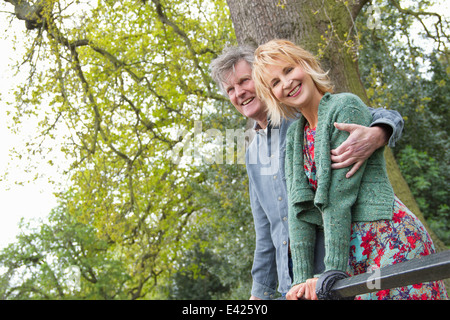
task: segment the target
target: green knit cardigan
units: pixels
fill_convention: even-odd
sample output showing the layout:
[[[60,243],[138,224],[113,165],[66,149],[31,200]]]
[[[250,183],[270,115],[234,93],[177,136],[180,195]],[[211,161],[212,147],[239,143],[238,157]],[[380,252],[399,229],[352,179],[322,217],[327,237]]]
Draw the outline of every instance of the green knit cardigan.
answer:
[[[351,123],[369,126],[372,119],[370,112],[363,102],[357,96],[348,93],[332,94],[326,93],[320,101],[318,112],[318,122],[315,138],[315,155],[317,186],[316,192],[310,186],[304,170],[303,150],[304,128],[306,120],[303,116],[291,125],[287,133],[285,171],[289,202],[289,232],[294,274],[293,285],[304,282],[308,279],[314,277],[313,269],[316,226],[323,226],[325,241],[325,271],[332,270],[346,271],[348,266],[351,223],[373,221],[392,218],[394,199],[394,192],[388,179],[384,157],[383,148],[378,149],[359,169],[351,178],[344,177],[351,168],[331,169],[330,151],[336,148],[346,140],[350,133],[335,129],[334,122]]]

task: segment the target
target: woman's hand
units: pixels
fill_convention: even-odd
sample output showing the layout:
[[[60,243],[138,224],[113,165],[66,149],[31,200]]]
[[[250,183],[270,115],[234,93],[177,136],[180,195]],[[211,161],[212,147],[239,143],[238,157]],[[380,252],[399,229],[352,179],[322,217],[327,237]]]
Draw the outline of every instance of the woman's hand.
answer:
[[[286,297],[287,300],[297,300],[301,299],[312,300],[318,300],[315,289],[316,289],[316,285],[318,278],[310,278],[312,279],[308,279],[305,283],[303,283],[293,286],[287,294]]]
[[[286,295],[286,299],[289,300],[297,300],[299,299],[297,295],[300,288],[305,284],[303,283],[296,285],[292,287]]]

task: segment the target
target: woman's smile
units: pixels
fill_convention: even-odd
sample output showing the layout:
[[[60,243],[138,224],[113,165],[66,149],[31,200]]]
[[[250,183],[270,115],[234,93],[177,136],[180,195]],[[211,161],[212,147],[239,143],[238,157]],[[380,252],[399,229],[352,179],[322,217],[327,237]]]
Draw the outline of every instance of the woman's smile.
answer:
[[[300,92],[302,87],[302,83],[301,83],[292,90],[288,93],[288,96],[291,97],[297,97]]]

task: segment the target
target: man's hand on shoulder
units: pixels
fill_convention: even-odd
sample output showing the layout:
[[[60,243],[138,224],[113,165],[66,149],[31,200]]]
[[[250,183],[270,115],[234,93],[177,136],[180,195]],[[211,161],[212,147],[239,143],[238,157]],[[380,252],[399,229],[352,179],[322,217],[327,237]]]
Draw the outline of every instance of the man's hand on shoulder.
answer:
[[[353,166],[346,176],[349,179],[373,153],[377,149],[387,144],[389,137],[389,128],[377,126],[371,127],[367,127],[355,124],[336,123],[334,124],[337,129],[346,131],[350,133],[350,136],[338,148],[331,150],[332,169],[338,169]]]

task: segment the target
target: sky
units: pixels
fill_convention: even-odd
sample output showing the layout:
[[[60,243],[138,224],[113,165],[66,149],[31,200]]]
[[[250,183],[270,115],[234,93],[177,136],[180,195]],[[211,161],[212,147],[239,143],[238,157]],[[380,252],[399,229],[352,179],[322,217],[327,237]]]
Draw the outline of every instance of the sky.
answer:
[[[53,186],[48,181],[48,176],[56,174],[53,172],[48,172],[41,178],[31,183],[28,183],[22,186],[14,184],[16,180],[29,180],[33,178],[34,173],[27,174],[23,169],[23,163],[16,161],[11,163],[9,154],[12,147],[17,146],[22,146],[25,138],[30,135],[34,135],[36,131],[33,123],[29,123],[18,135],[11,133],[7,126],[7,119],[6,112],[13,109],[7,105],[5,101],[13,101],[12,95],[9,92],[19,80],[19,78],[14,79],[9,66],[12,63],[11,58],[16,57],[17,53],[13,51],[11,42],[0,38],[0,249],[9,243],[14,241],[16,236],[19,232],[18,223],[22,217],[27,220],[38,218],[45,218],[52,208],[56,206],[57,202],[53,194]],[[25,26],[23,21],[14,21],[13,25],[9,26],[9,19],[5,19],[6,14],[0,13],[0,33],[2,36],[4,31],[11,32],[14,30],[24,30]],[[10,173],[6,180],[2,180],[2,176],[8,166]]]
[[[32,182],[24,185],[15,185],[15,180],[31,180],[35,173],[25,173],[23,169],[23,163],[17,161],[10,163],[11,159],[9,155],[12,147],[23,146],[26,136],[33,136],[36,131],[34,123],[30,123],[17,135],[11,133],[7,126],[7,119],[6,112],[13,109],[5,101],[13,101],[12,96],[8,93],[21,78],[13,78],[10,66],[12,60],[22,54],[13,51],[11,41],[2,39],[3,32],[10,32],[14,31],[18,33],[25,28],[24,22],[14,19],[11,26],[5,13],[0,11],[0,249],[14,241],[19,231],[18,223],[22,217],[27,221],[39,218],[44,219],[52,209],[58,204],[54,194],[54,185],[48,182],[48,177],[58,181],[58,172],[52,169],[48,170],[48,166],[42,170],[43,176]],[[449,14],[449,2],[441,4],[437,12],[443,13],[447,18]],[[5,180],[1,179],[4,171],[8,167],[11,175]],[[7,6],[7,10],[11,10],[12,6]],[[3,5],[0,10],[5,10]]]

